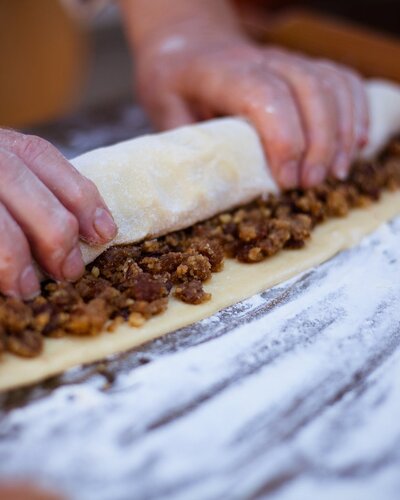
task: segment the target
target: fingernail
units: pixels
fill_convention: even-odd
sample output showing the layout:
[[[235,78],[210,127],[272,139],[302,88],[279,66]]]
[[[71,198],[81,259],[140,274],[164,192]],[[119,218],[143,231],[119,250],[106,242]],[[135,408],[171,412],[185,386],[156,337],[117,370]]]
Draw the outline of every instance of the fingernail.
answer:
[[[349,168],[350,160],[347,154],[342,152],[343,153],[338,153],[334,161],[334,166],[333,170],[335,175],[338,179],[343,180],[347,177]]]
[[[19,287],[21,295],[24,300],[30,300],[37,296],[40,292],[39,282],[35,271],[32,265],[28,265],[22,272],[19,279]]]
[[[117,228],[115,223],[110,213],[105,210],[106,209],[101,208],[97,208],[95,212],[94,221],[94,227],[96,231],[102,240],[108,241],[115,237],[117,233]]]
[[[319,184],[322,183],[325,178],[326,173],[326,169],[321,165],[317,165],[315,166],[309,167],[308,172],[306,177],[307,185],[310,186],[314,186]]]
[[[289,189],[296,187],[298,184],[298,176],[297,169],[298,165],[296,161],[291,161],[286,163],[281,167],[279,176],[279,180],[282,187]]]
[[[62,266],[62,271],[64,279],[68,281],[74,281],[78,279],[82,274],[84,270],[84,266],[80,250],[77,246],[68,254]]]

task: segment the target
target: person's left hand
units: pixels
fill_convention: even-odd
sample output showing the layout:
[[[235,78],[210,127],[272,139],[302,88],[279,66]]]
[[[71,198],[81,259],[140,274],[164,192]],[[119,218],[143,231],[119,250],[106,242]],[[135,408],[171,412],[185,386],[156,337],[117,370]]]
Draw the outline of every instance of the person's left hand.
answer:
[[[40,293],[40,285],[33,263],[33,258],[51,278],[59,280],[75,281],[84,273],[84,265],[79,244],[79,236],[90,244],[96,245],[108,243],[118,232],[111,214],[94,183],[79,173],[52,144],[37,136],[26,135],[12,130],[0,129],[0,227],[1,231],[0,246],[0,293],[26,300],[30,300]]]

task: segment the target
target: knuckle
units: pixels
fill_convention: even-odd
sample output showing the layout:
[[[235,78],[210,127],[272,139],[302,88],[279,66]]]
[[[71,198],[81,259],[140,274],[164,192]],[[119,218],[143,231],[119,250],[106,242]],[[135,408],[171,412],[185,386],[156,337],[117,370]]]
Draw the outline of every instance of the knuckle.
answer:
[[[305,145],[302,141],[296,142],[283,139],[279,139],[281,140],[274,141],[274,148],[275,156],[282,159],[286,160],[300,160],[303,155],[305,151]]]
[[[319,162],[323,164],[331,160],[336,150],[336,142],[331,140],[316,140],[311,149],[310,154],[315,160],[315,162]]]
[[[326,86],[326,78],[322,78],[321,76],[316,73],[304,72],[302,76],[302,83],[308,94],[308,95],[312,96],[317,99],[319,99],[322,103],[323,99],[323,93],[327,90],[323,87]]]
[[[24,252],[20,250],[17,254],[12,247],[6,246],[2,248],[2,243],[0,243],[0,273],[2,277],[5,275],[9,276],[12,275],[18,275],[20,269],[28,259],[26,258],[29,254],[28,251]]]
[[[77,220],[73,215],[66,211],[63,214],[58,216],[56,221],[53,223],[52,227],[48,229],[47,246],[48,251],[53,254],[55,252],[60,255],[60,259],[64,257],[64,251],[73,247],[76,243],[78,239],[79,224]]]
[[[69,212],[65,211],[64,215],[63,215],[61,223],[58,230],[59,235],[62,235],[64,239],[72,240],[70,239],[77,237],[79,229],[79,225],[76,217]]]
[[[317,127],[314,129],[310,129],[308,136],[308,155],[320,159],[321,161],[331,156],[334,152],[337,145],[337,137],[338,129],[334,135],[327,127]]]
[[[333,84],[337,94],[343,98],[348,100],[348,104],[351,103],[354,88],[352,84],[350,79],[342,72],[337,72],[332,75]],[[351,113],[351,109],[348,105],[347,109],[343,109],[343,111]]]
[[[68,193],[68,206],[74,213],[78,215],[92,209],[93,207],[102,206],[104,203],[96,186],[92,181],[82,176],[78,181],[73,183]],[[67,221],[67,226],[72,223]]]
[[[345,68],[340,72],[343,78],[351,90],[355,95],[359,95],[361,98],[366,100],[366,94],[364,86],[362,77],[355,71],[351,69]]]
[[[82,182],[76,184],[79,184],[78,193],[78,199],[77,201],[81,204],[85,204],[88,202],[98,201],[97,200],[100,196],[98,189],[94,183],[94,182],[82,176]]]
[[[270,80],[269,88],[271,92],[273,97],[278,98],[286,98],[291,95],[290,88],[289,84],[282,78],[276,77]]]
[[[13,153],[3,148],[0,148],[0,169],[2,177],[2,181],[6,180],[13,173],[14,169],[13,167],[17,164],[18,160],[17,156]],[[3,176],[7,176],[6,178]]]
[[[361,85],[363,80],[361,76],[355,69],[345,66],[340,66],[339,68],[344,76],[350,79],[354,82]]]
[[[346,70],[346,67],[343,66],[333,61],[329,60],[321,59],[323,60],[318,60],[316,65],[319,71],[322,71],[322,73],[327,73],[332,76],[333,75],[343,74]]]
[[[320,63],[313,66],[313,71],[307,73],[304,77],[305,86],[311,96],[320,101],[321,103],[324,102],[324,97],[329,97],[333,95],[338,91],[338,87],[342,87],[344,83],[344,80],[341,74],[337,69],[334,63]]]
[[[19,267],[25,263],[28,262],[30,254],[28,243],[22,231],[3,208],[4,207],[0,207],[0,228],[3,233],[3,230],[8,237],[0,240],[0,275],[18,272]]]
[[[82,177],[84,186],[85,186],[86,191],[90,194],[98,194],[98,190],[97,187],[93,181],[83,176]]]
[[[64,217],[64,225],[65,231],[69,232],[69,234],[74,234],[78,232],[79,226],[76,217],[69,212],[66,212],[66,213]]]
[[[265,106],[265,105],[270,103],[273,107],[276,102],[280,107],[282,102],[292,98],[288,84],[283,80],[277,77],[269,77],[267,81],[262,81],[256,80],[252,86],[250,91],[245,94],[242,98],[249,112],[257,112]]]
[[[14,130],[5,128],[0,128],[0,147],[3,152],[2,155],[6,150],[10,153],[16,153],[18,149],[18,145],[20,144],[23,134]]]
[[[82,207],[90,196],[92,192],[92,187],[90,183],[83,180],[74,183],[70,193],[69,192],[69,197],[72,204],[77,207]]]
[[[1,182],[3,187],[8,187],[16,185],[23,185],[28,180],[29,176],[29,171],[18,156],[12,152],[4,150],[0,150],[0,168]]]
[[[20,142],[19,149],[20,153],[27,158],[31,160],[35,160],[39,156],[43,155],[50,147],[50,143],[47,141],[37,136],[33,135],[22,135]]]

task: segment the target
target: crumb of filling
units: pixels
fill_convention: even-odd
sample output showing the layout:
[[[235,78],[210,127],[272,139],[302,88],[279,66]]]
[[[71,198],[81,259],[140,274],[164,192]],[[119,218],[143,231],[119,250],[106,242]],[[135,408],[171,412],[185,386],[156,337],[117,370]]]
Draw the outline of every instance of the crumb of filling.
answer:
[[[249,204],[219,215],[181,231],[139,243],[110,248],[88,266],[82,278],[74,284],[49,281],[43,283],[41,295],[28,303],[0,295],[0,353],[6,351],[22,357],[34,357],[40,354],[45,337],[58,338],[68,335],[81,336],[94,336],[105,330],[111,332],[124,322],[138,329],[150,318],[165,311],[171,296],[188,304],[200,304],[210,299],[211,295],[204,290],[203,285],[214,273],[223,270],[224,258],[232,258],[245,263],[258,263],[284,249],[298,249],[304,246],[315,226],[332,217],[345,217],[351,208],[367,206],[378,199],[382,191],[400,189],[400,138],[392,141],[381,156],[376,161],[355,163],[346,182],[330,179],[318,187],[304,190],[292,190],[264,200],[259,199]]]

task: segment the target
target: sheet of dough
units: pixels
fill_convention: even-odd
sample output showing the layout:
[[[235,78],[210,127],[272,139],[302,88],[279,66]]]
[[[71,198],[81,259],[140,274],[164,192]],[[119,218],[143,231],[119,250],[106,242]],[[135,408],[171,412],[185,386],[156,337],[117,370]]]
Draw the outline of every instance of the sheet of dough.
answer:
[[[160,134],[136,139],[90,152],[74,160],[75,166],[83,173],[94,180],[110,207],[120,228],[115,244],[139,240],[150,235],[157,235],[185,227],[265,193],[276,190],[256,133],[248,123],[238,117],[213,121]],[[133,348],[150,340],[206,317],[223,308],[283,281],[330,258],[339,251],[353,245],[384,222],[400,213],[400,193],[385,194],[381,201],[366,209],[353,211],[344,219],[330,220],[313,231],[312,239],[303,250],[285,251],[259,264],[247,265],[227,259],[224,271],[213,276],[207,288],[214,296],[207,304],[193,306],[171,299],[168,310],[138,329],[123,325],[111,334],[105,332],[94,338],[45,339],[44,353],[36,359],[28,360],[5,354],[0,363],[0,391],[39,381],[73,366],[98,360],[115,353]],[[400,131],[400,87],[386,82],[370,81],[367,86],[371,121],[370,142],[362,156],[370,156],[376,153],[393,134]],[[104,247],[94,249],[83,246],[85,259],[88,263],[103,251]]]
[[[213,294],[212,300],[202,305],[190,305],[171,299],[166,312],[149,320],[144,326],[137,329],[122,324],[113,334],[105,332],[96,337],[88,338],[75,338],[70,336],[62,339],[46,339],[43,355],[30,361],[7,354],[0,361],[0,391],[33,383],[62,372],[71,367],[81,364],[100,360],[109,355],[131,349],[174,330],[209,316],[219,310],[284,281],[327,260],[341,250],[354,245],[384,222],[400,213],[400,192],[385,195],[380,202],[372,205],[366,209],[352,211],[347,218],[330,220],[320,226],[313,232],[311,241],[302,250],[284,251],[258,264],[244,264],[228,259],[222,272],[215,274],[205,288]]]
[[[224,118],[180,128],[160,134],[149,135],[92,151],[75,158],[72,162],[81,173],[94,181],[112,212],[120,231],[112,244],[130,243],[152,236],[156,236],[189,226],[216,214],[247,202],[263,194],[274,192],[277,188],[263,154],[263,150],[257,134],[250,124],[240,118]],[[387,82],[375,80],[369,81],[366,88],[370,110],[370,140],[368,146],[362,153],[363,157],[371,156],[384,146],[389,137],[400,130],[400,86]],[[89,263],[107,247],[90,247],[82,242],[81,246],[85,263]]]

